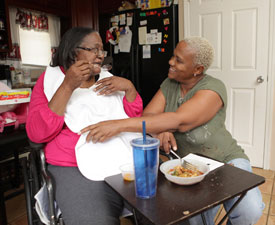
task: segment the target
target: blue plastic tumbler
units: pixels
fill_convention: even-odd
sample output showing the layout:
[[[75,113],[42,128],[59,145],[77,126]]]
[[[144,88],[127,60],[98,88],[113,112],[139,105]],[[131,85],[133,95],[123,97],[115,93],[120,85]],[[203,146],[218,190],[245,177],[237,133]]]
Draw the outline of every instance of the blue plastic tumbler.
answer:
[[[135,175],[135,188],[137,197],[145,199],[153,197],[156,195],[157,183],[158,170],[159,162],[159,140],[155,138],[149,138],[149,137],[145,140],[142,138],[133,139],[131,142],[133,149],[133,156]]]

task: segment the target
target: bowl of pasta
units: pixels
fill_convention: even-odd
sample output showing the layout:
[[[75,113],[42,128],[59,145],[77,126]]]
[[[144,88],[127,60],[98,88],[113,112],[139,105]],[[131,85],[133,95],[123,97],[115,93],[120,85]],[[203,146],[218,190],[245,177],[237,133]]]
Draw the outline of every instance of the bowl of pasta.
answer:
[[[179,159],[173,159],[175,160],[170,160],[165,162],[161,164],[160,169],[160,170],[165,176],[168,180],[174,183],[181,185],[192,185],[198,183],[203,180],[205,176],[209,173],[210,169],[208,165],[206,163],[196,160],[192,159],[188,159],[188,163],[189,162],[196,166],[197,170],[192,170],[186,169],[182,167]]]

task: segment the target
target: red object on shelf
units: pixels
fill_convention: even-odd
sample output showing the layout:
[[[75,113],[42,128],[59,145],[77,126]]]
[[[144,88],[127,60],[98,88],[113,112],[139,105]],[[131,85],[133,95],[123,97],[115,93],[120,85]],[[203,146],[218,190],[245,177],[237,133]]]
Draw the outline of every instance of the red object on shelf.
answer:
[[[10,126],[14,126],[14,129],[17,129],[20,124],[25,124],[26,122],[27,117],[28,113],[28,107],[29,103],[20,103],[22,104],[18,104],[18,106],[12,111],[11,111],[0,113],[0,133],[2,133],[3,132],[5,127]]]

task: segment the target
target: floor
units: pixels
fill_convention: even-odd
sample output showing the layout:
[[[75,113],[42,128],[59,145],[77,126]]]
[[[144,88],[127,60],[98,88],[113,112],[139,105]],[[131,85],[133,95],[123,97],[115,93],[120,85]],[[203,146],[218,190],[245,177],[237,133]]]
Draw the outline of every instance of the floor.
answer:
[[[262,185],[260,187],[262,194],[266,207],[264,211],[263,215],[259,221],[258,221],[257,225],[275,225],[275,171],[265,170],[257,168],[253,168],[253,172],[266,178],[266,182]],[[24,193],[10,200],[6,201],[6,205],[8,221],[9,225],[27,225],[27,219]],[[131,225],[132,223],[124,218],[121,222],[122,225]],[[224,213],[222,209],[217,217],[217,222],[221,218]],[[222,224],[225,225],[226,223]]]

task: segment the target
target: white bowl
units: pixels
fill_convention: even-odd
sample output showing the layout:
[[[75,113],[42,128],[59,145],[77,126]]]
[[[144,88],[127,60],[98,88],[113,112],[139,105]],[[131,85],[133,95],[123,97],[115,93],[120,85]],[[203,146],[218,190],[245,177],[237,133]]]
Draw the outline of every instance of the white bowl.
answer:
[[[167,179],[172,182],[181,185],[191,185],[199,182],[203,180],[205,176],[209,173],[210,169],[208,165],[203,162],[196,160],[192,159],[188,159],[188,163],[189,162],[195,165],[203,174],[195,177],[181,177],[170,175],[168,171],[176,166],[180,165],[180,161],[179,159],[175,159],[173,160],[169,160],[161,164],[160,169]]]

